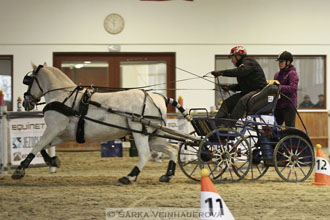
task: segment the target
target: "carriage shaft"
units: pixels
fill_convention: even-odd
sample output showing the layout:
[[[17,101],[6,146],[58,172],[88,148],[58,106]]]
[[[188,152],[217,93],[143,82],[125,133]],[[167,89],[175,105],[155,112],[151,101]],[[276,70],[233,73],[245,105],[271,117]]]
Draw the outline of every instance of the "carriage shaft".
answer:
[[[175,136],[180,137],[196,142],[200,143],[200,139],[196,137],[189,135],[186,134],[182,132],[168,128],[168,127],[160,125],[160,124],[152,122],[152,121],[139,117],[132,115],[131,117],[132,121],[137,122],[139,122],[145,125],[161,130],[167,133],[171,134]]]

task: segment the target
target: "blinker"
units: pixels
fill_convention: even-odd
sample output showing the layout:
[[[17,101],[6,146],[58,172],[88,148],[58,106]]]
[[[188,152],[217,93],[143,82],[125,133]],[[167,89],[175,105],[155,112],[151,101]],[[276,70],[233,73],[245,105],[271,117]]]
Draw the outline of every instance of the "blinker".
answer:
[[[30,86],[33,82],[33,77],[28,75],[26,75],[23,80],[23,84]]]
[[[31,72],[27,73],[23,79],[23,84],[30,86],[32,85],[34,78],[34,77],[35,76],[27,75]],[[36,69],[36,70],[33,71],[32,75],[34,74],[35,75],[38,73],[41,68],[43,68],[43,65],[39,65]]]

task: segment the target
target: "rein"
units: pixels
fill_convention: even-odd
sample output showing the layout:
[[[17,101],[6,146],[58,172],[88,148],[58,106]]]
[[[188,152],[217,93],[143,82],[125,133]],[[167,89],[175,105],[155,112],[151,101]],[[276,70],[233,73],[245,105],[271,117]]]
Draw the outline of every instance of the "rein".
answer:
[[[144,86],[137,87],[123,88],[105,87],[94,87],[103,91],[96,91],[99,92],[120,91],[124,90],[137,89],[147,89],[147,91],[152,90],[147,88],[163,85],[180,82],[197,79],[202,79],[213,84],[217,84],[213,81],[208,79],[206,79],[211,72],[209,72],[202,76],[200,76],[197,74],[181,68],[167,64],[170,66],[174,67],[179,70],[187,73],[194,76],[194,77],[187,78],[178,80],[174,80],[169,82],[160,83]],[[156,89],[159,90],[216,90],[214,89],[194,89],[188,88],[190,89],[180,88],[167,88],[165,89]]]
[[[71,87],[64,87],[60,88],[52,89],[42,94],[38,99],[39,99],[49,93],[55,91],[63,90],[75,87],[73,86],[69,86]],[[81,86],[76,86],[76,87],[69,96],[70,97],[65,98],[67,99],[72,96],[70,95],[75,91],[76,91],[78,87],[79,87]],[[45,102],[41,102],[39,103],[39,102],[35,104],[37,105],[42,105],[47,103]]]
[[[28,75],[28,74],[32,72],[28,72],[24,78],[23,83],[24,84],[29,86],[28,91],[23,95],[27,95],[31,97],[35,103],[35,105],[41,105],[46,104],[45,102],[39,103],[40,99],[47,94],[54,91],[64,90],[66,89],[73,88],[74,86],[58,88],[52,89],[48,91],[44,92],[37,78],[36,77],[37,74],[43,66],[44,65],[39,65],[35,71],[31,71],[33,72],[32,76]],[[209,82],[213,84],[215,84],[213,81],[206,79],[207,75],[211,72],[209,72],[202,76],[199,76],[199,75],[178,67],[174,66],[175,68],[179,70],[190,74],[194,76],[194,77],[168,82],[161,83],[138,87],[124,88],[99,87],[96,87],[96,88],[104,91],[96,91],[99,92],[118,91],[134,89],[144,89],[156,86],[185,81],[196,79],[202,79]],[[34,80],[36,81],[39,88],[42,93],[39,97],[34,97],[30,92]],[[210,89],[180,89],[176,88],[175,90],[210,90]],[[165,90],[173,90],[175,89],[166,88]],[[156,89],[159,90],[163,90],[165,89]],[[83,87],[88,87],[86,86],[80,86]]]

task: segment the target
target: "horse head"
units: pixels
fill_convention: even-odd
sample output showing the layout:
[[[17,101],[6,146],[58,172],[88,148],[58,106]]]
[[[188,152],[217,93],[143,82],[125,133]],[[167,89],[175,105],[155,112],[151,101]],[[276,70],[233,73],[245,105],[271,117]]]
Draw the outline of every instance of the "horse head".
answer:
[[[28,87],[27,91],[24,94],[23,106],[27,112],[33,109],[37,105],[42,97],[49,93],[53,91],[63,90],[67,88],[75,87],[76,86],[63,72],[56,68],[48,66],[45,62],[43,65],[36,66],[33,62],[32,65],[33,71],[26,74],[23,80],[23,84],[27,85]]]
[[[43,65],[36,66],[36,65],[32,63],[32,65],[33,71],[30,72],[26,74],[23,80],[23,84],[28,85],[28,89],[24,94],[23,106],[27,112],[31,110],[34,109],[35,105],[39,102],[44,92],[40,84],[40,80],[38,78],[39,73],[40,69],[44,67]],[[43,64],[46,65],[46,64],[47,63]]]

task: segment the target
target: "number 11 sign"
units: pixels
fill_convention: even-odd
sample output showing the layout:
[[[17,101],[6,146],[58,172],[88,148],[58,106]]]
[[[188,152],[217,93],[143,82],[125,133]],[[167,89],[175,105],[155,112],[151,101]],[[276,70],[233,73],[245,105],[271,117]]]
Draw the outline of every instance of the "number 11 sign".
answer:
[[[200,201],[201,211],[200,215],[202,220],[215,220],[219,219],[224,220],[234,220],[234,218],[230,211],[221,197],[218,193],[213,184],[209,178],[209,172],[206,168],[201,171],[202,176],[201,181],[201,199]]]

